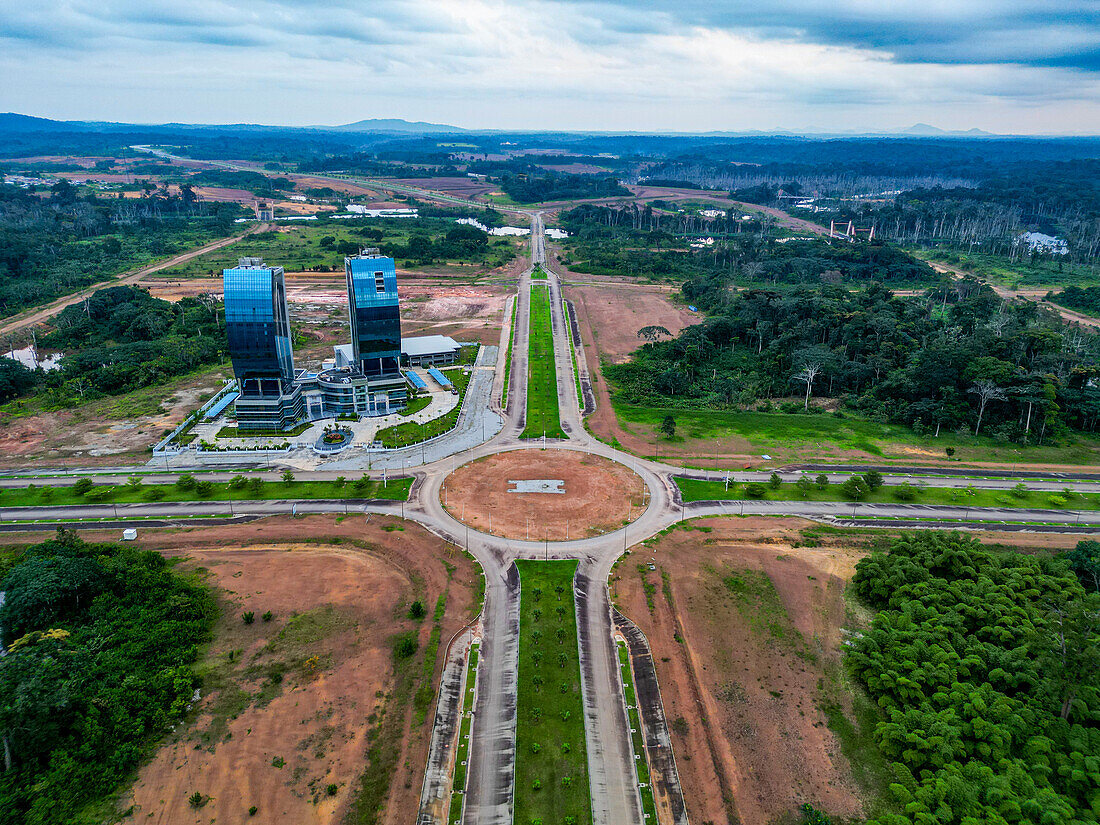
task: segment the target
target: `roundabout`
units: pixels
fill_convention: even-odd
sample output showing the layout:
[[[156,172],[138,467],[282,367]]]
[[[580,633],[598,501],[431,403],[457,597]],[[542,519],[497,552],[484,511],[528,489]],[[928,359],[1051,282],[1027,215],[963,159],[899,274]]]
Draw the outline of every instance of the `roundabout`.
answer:
[[[649,492],[642,478],[625,465],[600,456],[575,450],[557,449],[521,449],[502,452],[480,458],[459,467],[447,477],[440,490],[440,500],[451,517],[484,534],[517,540],[540,541],[566,541],[599,536],[619,529],[637,519],[649,504]]]

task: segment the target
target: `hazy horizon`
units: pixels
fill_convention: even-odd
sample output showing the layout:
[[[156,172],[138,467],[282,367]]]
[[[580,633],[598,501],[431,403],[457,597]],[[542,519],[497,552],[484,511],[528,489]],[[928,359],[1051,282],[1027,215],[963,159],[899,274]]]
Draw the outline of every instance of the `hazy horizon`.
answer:
[[[1100,134],[1100,8],[1086,0],[979,0],[965,4],[903,0],[881,9],[862,0],[779,0],[764,9],[747,2],[581,0],[423,0],[417,3],[380,0],[365,9],[350,0],[256,0],[204,0],[184,8],[159,0],[107,0],[94,6],[48,1],[0,10],[0,66],[12,82],[0,94],[0,109],[59,120],[207,124],[334,125],[375,118],[443,123],[473,130],[684,133],[753,131],[814,133],[895,132],[922,122],[950,132],[978,129],[1001,135],[1073,135]]]

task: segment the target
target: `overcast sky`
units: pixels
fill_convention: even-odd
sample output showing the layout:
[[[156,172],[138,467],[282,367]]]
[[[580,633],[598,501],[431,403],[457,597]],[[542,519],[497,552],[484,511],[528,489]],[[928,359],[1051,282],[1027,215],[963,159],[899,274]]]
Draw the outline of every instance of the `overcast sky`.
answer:
[[[1100,133],[1100,0],[477,0],[3,0],[0,14],[0,110],[63,119],[201,123],[340,124],[378,116],[442,122],[471,128],[680,131],[775,129],[896,129],[922,122],[948,129],[978,128],[1001,133]]]

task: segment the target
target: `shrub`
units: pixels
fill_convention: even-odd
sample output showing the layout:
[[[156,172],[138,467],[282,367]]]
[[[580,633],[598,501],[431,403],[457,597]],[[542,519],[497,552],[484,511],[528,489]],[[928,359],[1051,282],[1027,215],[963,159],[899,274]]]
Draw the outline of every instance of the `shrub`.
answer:
[[[768,483],[771,489],[776,490],[780,488],[782,484],[782,480],[778,473],[773,472],[770,477]]]
[[[272,763],[273,767],[278,769],[282,769],[285,765],[285,760],[282,756],[277,756],[273,758]]]
[[[326,786],[326,794],[329,796],[336,796],[338,792],[338,787],[335,783],[331,783]]]
[[[874,491],[883,485],[883,476],[877,471],[873,470],[863,474],[863,479],[866,483],[870,491]]]
[[[418,642],[416,636],[411,633],[405,633],[398,637],[394,644],[394,654],[396,658],[401,659],[409,658],[415,654],[418,648]]]
[[[1067,504],[1067,500],[1064,496],[1058,495],[1050,495],[1047,500],[1050,506],[1059,508],[1063,507]]]
[[[419,621],[425,617],[426,613],[423,603],[417,599],[410,605],[408,613],[409,618]]]
[[[93,484],[91,479],[84,477],[75,482],[72,488],[75,494],[83,496],[93,489]]]
[[[1022,482],[1020,482],[1011,489],[1011,493],[1015,498],[1022,499],[1027,498],[1030,494],[1029,488]]]
[[[901,501],[911,501],[915,499],[917,494],[917,488],[908,482],[904,482],[893,490],[895,498]]]
[[[287,484],[291,484],[294,480],[294,474],[291,470],[287,469],[281,475],[282,481]]]
[[[214,489],[213,482],[206,480],[196,481],[194,488],[195,494],[201,497],[207,497],[213,494]]]
[[[253,611],[248,611],[242,614],[242,620],[246,625],[250,625],[254,623],[255,616]]]
[[[142,495],[145,500],[152,501],[158,501],[164,498],[166,494],[163,488],[164,487],[154,486],[145,489]]]
[[[823,473],[816,476],[815,483],[818,489],[823,491],[827,489],[830,483],[827,475]]]
[[[194,489],[197,482],[193,475],[185,473],[179,476],[176,482],[176,486],[181,490],[185,490],[185,491]]]
[[[273,614],[270,610],[263,613],[261,617],[262,621],[266,623],[270,622],[273,618]]]
[[[948,457],[950,457],[954,456],[955,452],[955,448],[953,447],[946,447],[945,452]]]
[[[748,497],[756,499],[761,499],[765,497],[766,493],[766,489],[763,484],[756,482],[745,484],[745,492]]]
[[[796,483],[796,485],[802,498],[808,498],[813,489],[814,485],[810,478],[806,476],[801,476]]]
[[[188,801],[191,807],[197,809],[203,807],[209,799],[196,790],[188,799]]]
[[[242,475],[237,475],[232,478],[228,484],[229,489],[234,490],[240,490],[245,488],[248,484],[248,479]]]
[[[254,805],[249,807],[248,812],[248,816],[255,816],[258,811],[258,807]]]

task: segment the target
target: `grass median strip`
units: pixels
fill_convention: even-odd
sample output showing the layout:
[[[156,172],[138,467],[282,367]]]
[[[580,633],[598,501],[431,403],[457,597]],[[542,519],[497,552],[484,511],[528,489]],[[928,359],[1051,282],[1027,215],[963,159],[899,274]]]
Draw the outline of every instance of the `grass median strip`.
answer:
[[[526,420],[526,425],[521,437],[527,439],[546,437],[553,438],[565,438],[560,426],[559,406],[549,294],[549,289],[539,285],[532,285],[530,297],[530,328]]]
[[[740,483],[730,482],[727,490],[723,481],[675,478],[684,502],[720,500],[761,500],[946,505],[965,507],[990,507],[1022,509],[1100,510],[1100,493],[1078,493],[1071,490],[1043,491],[1029,489],[1023,484],[1008,490],[991,490],[972,487],[935,487],[915,485],[884,485],[872,490],[868,489],[857,498],[846,492],[844,483],[819,484],[810,477],[808,484],[785,482],[777,486],[760,482]]]
[[[618,650],[620,670],[628,714],[636,773],[644,816],[649,822],[657,823],[657,815],[651,780],[645,747],[642,724],[637,704],[637,700],[627,646],[624,642],[618,641]]]
[[[407,499],[412,485],[412,478],[389,479],[384,485],[381,480],[361,479],[354,481],[266,481],[258,477],[237,476],[237,480],[226,482],[199,481],[187,475],[175,484],[144,484],[139,476],[132,476],[130,483],[115,485],[93,485],[85,478],[67,486],[31,486],[0,489],[0,507],[18,507],[207,501],[353,499],[371,499],[398,500]]]
[[[519,295],[517,294],[513,300],[512,305],[511,322],[509,332],[509,338],[507,350],[505,354],[503,387],[502,391],[501,402],[501,407],[507,407],[511,364],[514,344],[517,310],[519,302]]]
[[[473,716],[472,712],[476,688],[476,681],[479,656],[479,643],[474,643],[471,648],[467,668],[458,745],[453,777],[448,820],[450,825],[459,825],[463,814]]]
[[[518,561],[521,583],[521,605],[514,802],[514,822],[528,825],[533,822],[589,825],[592,819],[573,589],[576,561]]]

